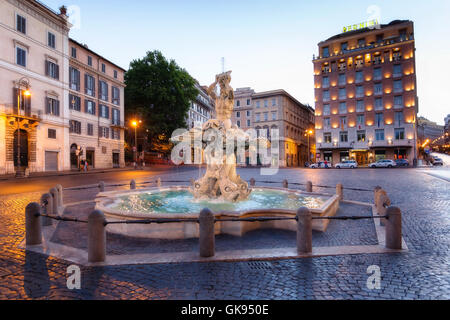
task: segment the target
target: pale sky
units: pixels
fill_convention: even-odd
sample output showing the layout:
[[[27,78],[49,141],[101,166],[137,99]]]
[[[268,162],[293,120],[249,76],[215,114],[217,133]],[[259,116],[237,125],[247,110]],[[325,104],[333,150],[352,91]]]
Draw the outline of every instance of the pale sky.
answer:
[[[257,91],[284,89],[303,103],[314,106],[313,72],[312,55],[317,53],[317,43],[341,32],[343,26],[370,20],[378,11],[381,24],[397,19],[409,19],[415,22],[416,55],[419,107],[419,114],[443,125],[445,115],[450,114],[448,78],[448,66],[450,59],[450,0],[390,0],[382,1],[370,0],[344,1],[244,0],[210,1],[197,0],[166,0],[162,1],[144,0],[71,0],[40,0],[55,10],[63,4],[77,12],[73,16],[75,26],[70,36],[127,70],[131,60],[142,57],[150,50],[159,50],[168,58],[173,59],[203,85],[210,84],[222,69],[221,58],[225,56],[225,68],[232,71],[232,84],[234,88],[251,87]],[[367,12],[374,7],[375,11]]]

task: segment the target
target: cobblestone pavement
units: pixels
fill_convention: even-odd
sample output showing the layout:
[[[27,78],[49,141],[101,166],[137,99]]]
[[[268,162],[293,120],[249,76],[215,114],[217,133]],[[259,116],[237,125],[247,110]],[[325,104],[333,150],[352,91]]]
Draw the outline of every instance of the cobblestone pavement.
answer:
[[[18,245],[24,238],[24,208],[28,202],[39,200],[39,192],[0,196],[0,299],[369,299],[450,299],[450,195],[448,182],[415,169],[390,169],[326,170],[284,169],[276,176],[260,177],[258,169],[239,169],[244,180],[253,177],[257,180],[303,182],[310,180],[316,185],[334,185],[340,182],[346,187],[372,189],[378,184],[386,189],[393,203],[402,209],[404,237],[409,249],[408,253],[394,254],[367,254],[273,261],[168,264],[95,267],[82,267],[81,290],[68,290],[66,284],[68,262],[19,249]],[[368,277],[367,268],[373,264],[381,268],[381,290],[368,290],[366,284]],[[196,169],[173,172],[157,172],[163,180],[186,180],[199,174]],[[94,199],[96,191],[65,191],[65,202]],[[345,198],[354,200],[372,201],[372,192],[345,191]],[[138,181],[147,181],[149,177],[141,176]],[[74,235],[76,241],[84,235]]]

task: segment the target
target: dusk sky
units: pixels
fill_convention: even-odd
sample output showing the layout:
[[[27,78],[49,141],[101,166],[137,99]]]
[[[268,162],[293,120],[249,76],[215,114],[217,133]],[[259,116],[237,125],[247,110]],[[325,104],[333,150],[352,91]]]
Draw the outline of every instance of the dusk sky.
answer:
[[[55,10],[63,4],[69,7],[75,25],[70,36],[127,70],[131,60],[143,57],[147,51],[158,49],[168,58],[173,59],[203,85],[213,83],[215,75],[222,70],[221,57],[225,57],[225,68],[232,71],[232,84],[234,88],[251,87],[257,91],[284,89],[302,102],[314,106],[313,71],[312,56],[317,53],[317,43],[341,32],[344,26],[369,20],[379,13],[380,23],[387,23],[396,19],[409,19],[415,22],[416,55],[419,107],[419,114],[443,125],[445,115],[450,114],[447,66],[450,59],[450,0],[408,1],[399,0],[375,1],[279,1],[241,1],[233,0],[223,1],[167,0],[163,1],[121,0],[83,0],[68,2],[61,0],[42,0],[46,4]]]

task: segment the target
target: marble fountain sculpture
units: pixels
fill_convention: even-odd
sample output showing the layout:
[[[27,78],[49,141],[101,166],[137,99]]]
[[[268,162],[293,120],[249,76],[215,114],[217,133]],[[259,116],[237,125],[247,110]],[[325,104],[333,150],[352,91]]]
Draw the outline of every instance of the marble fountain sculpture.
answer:
[[[256,187],[252,188],[236,172],[236,153],[240,146],[251,152],[256,152],[255,147],[266,149],[270,147],[268,139],[246,132],[232,124],[231,117],[234,105],[234,93],[231,84],[231,71],[217,75],[215,81],[207,89],[208,94],[215,100],[216,118],[205,122],[201,129],[195,128],[173,137],[172,141],[178,142],[183,141],[189,148],[187,154],[190,159],[190,147],[201,147],[207,172],[190,186],[157,187],[137,190],[104,192],[98,195],[96,208],[103,211],[108,220],[130,220],[154,218],[189,218],[198,219],[200,211],[204,208],[210,208],[217,219],[222,216],[233,217],[285,216],[290,217],[295,216],[298,208],[305,206],[309,208],[314,216],[333,216],[339,208],[339,196],[304,192],[279,188]],[[199,237],[198,222],[184,222],[142,225],[138,224],[118,224],[108,225],[107,231],[134,237],[172,239],[178,239]],[[295,231],[298,223],[294,220],[278,220],[276,221],[253,222],[217,221],[215,225],[216,234],[222,233],[240,236],[251,230],[263,228],[277,228]],[[313,220],[313,229],[326,231],[328,220]],[[175,147],[171,160],[178,151]],[[216,93],[217,85],[221,90]]]

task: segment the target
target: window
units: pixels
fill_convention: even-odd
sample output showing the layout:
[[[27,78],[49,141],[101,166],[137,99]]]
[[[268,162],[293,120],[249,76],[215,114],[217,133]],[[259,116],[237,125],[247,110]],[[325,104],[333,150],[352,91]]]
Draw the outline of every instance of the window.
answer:
[[[75,110],[76,111],[80,111],[81,109],[81,98],[77,96],[75,96],[71,94],[69,94],[69,109]]]
[[[96,114],[95,109],[95,103],[93,101],[89,100],[85,100],[85,112],[90,114],[94,115]]]
[[[111,131],[111,138],[116,140],[120,140],[120,131],[121,130],[112,128]]]
[[[69,132],[72,133],[81,134],[81,123],[79,121],[71,120],[70,121]]]
[[[379,95],[382,94],[382,83],[375,83],[374,86],[374,93],[375,95]]]
[[[116,109],[112,109],[112,124],[116,125],[120,125],[120,110]]]
[[[102,137],[108,139],[109,137],[109,128],[107,127],[99,127],[99,137]]]
[[[340,86],[346,85],[346,74],[339,74],[339,77],[338,82]]]
[[[109,119],[109,107],[104,105],[100,105],[99,108],[100,106],[100,117]]]
[[[341,128],[346,128],[347,124],[347,117],[343,116],[345,117],[340,117],[340,124]]]
[[[382,69],[380,68],[374,68],[373,73],[374,71],[373,76],[374,80],[381,80],[382,76]]]
[[[323,134],[324,142],[325,143],[331,143],[332,139],[331,133],[325,133]]]
[[[361,86],[356,86],[356,97],[363,97],[364,95],[364,90],[363,86],[359,85]]]
[[[381,98],[376,98],[375,101],[375,110],[383,110],[383,99]]]
[[[112,103],[116,105],[120,105],[120,92],[119,88],[116,87],[112,87]]]
[[[247,105],[248,107],[251,103],[251,99],[247,99]]]
[[[375,121],[377,126],[380,127],[384,124],[384,120],[383,113],[376,113],[375,116]]]
[[[260,113],[256,113],[256,117],[255,121],[258,122],[260,122]]]
[[[355,82],[358,83],[362,82],[363,80],[363,72],[361,71],[356,71],[355,76]]]
[[[94,97],[95,95],[95,80],[93,76],[86,74],[85,75],[85,93],[89,95]]]
[[[330,106],[329,104],[325,104],[323,107],[323,115],[330,115]]]
[[[359,126],[363,126],[365,123],[365,116],[363,115],[357,115],[357,123]]]
[[[257,101],[256,103],[256,107],[259,108],[260,108],[260,101]]]
[[[51,139],[56,139],[56,130],[54,129],[48,129],[48,138]]]
[[[77,91],[80,91],[80,71],[74,68],[70,67],[69,68],[69,77],[70,89]]]
[[[21,66],[26,67],[26,56],[27,52],[26,50],[22,48],[17,46],[16,49],[16,63]]]
[[[347,97],[346,90],[345,88],[341,88],[340,90],[339,88],[339,99],[346,99]]]
[[[400,125],[403,123],[403,112],[401,111],[399,112],[395,112],[395,124]]]
[[[402,84],[402,80],[395,80],[394,83],[394,92],[402,92],[403,88]]]
[[[365,38],[360,38],[362,39],[358,39],[358,46],[360,47],[364,47],[366,43],[366,42]]]
[[[331,119],[329,118],[324,118],[323,120],[323,124],[324,128],[328,128],[326,129],[330,128],[331,123]]]
[[[77,49],[74,47],[72,47],[71,50],[71,54],[72,58],[75,58],[76,60],[77,56]]]
[[[402,74],[402,66],[401,64],[397,64],[393,66],[393,75],[396,76],[401,76]]]
[[[55,116],[59,116],[60,112],[60,108],[59,101],[55,99],[46,97],[46,114],[52,115]]]
[[[87,126],[87,135],[92,136],[94,135],[94,128],[93,124],[88,123]]]
[[[323,91],[323,101],[329,101],[330,99],[330,92],[328,90],[324,90],[326,91]]]
[[[363,130],[359,131],[357,131],[357,141],[360,142],[365,142],[366,138],[366,132]]]
[[[376,141],[384,141],[384,129],[379,129],[375,130],[375,137]]]
[[[376,41],[377,43],[381,43],[383,40],[384,36],[383,34],[380,34],[376,35]]]
[[[102,62],[101,69],[103,73],[106,73],[106,65],[103,63]]]
[[[395,132],[395,140],[403,140],[405,139],[405,135],[404,128],[399,128],[394,130]]]
[[[45,70],[46,76],[48,76],[54,79],[59,80],[59,67],[56,63],[47,60],[46,62],[45,60]]]
[[[240,111],[236,112],[236,118],[240,118],[240,112],[238,112]]]
[[[342,114],[346,114],[347,112],[347,104],[345,102],[341,102],[343,103],[340,103],[339,108],[339,113]]]
[[[276,100],[274,97],[272,100],[272,106],[276,106]]]
[[[264,112],[264,121],[268,121],[268,112]]]
[[[250,127],[251,125],[251,121],[249,120],[247,120],[247,126]]]
[[[48,46],[54,49],[55,49],[56,45],[56,37],[53,33],[49,32],[48,33],[47,42]]]
[[[328,88],[330,84],[329,82],[329,78],[330,77],[326,76],[322,78],[322,87],[324,88]]]
[[[117,79],[118,78],[118,74],[117,70],[114,70],[114,78]]]
[[[402,108],[403,106],[403,96],[394,96],[394,108]]]
[[[344,131],[340,132],[340,142],[348,142],[348,132]]]
[[[240,128],[241,127],[241,123],[239,119],[237,122],[237,126]]]
[[[88,56],[88,65],[92,67],[93,63],[92,65],[92,57],[90,56]]]
[[[268,107],[268,101],[266,98],[264,101],[264,107]]]
[[[103,81],[99,81],[99,93],[100,99],[105,100],[103,101],[108,101],[108,85],[107,83]]]
[[[275,111],[271,113],[272,117],[272,121],[278,120],[277,119],[277,111],[276,113]]]
[[[341,50],[342,52],[346,52],[348,48],[348,42],[343,42],[345,43],[341,43]]]
[[[16,27],[17,31],[21,32],[25,34],[26,34],[26,18],[19,15],[17,15],[16,18],[16,23],[17,23]]]
[[[251,116],[251,111],[247,110],[246,112],[246,116],[249,117]]]
[[[364,100],[357,100],[356,111],[359,112],[364,112],[365,110],[365,105]]]
[[[237,100],[236,103],[236,107],[240,107],[240,100]]]
[[[323,47],[322,49],[322,53],[323,57],[329,57],[329,47]]]

